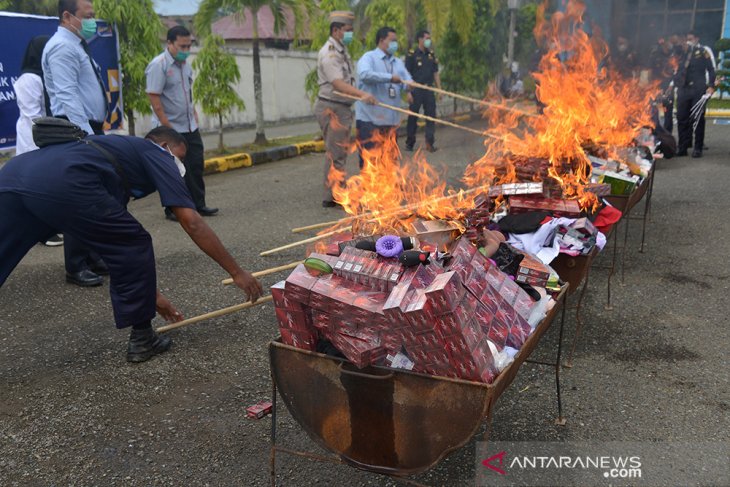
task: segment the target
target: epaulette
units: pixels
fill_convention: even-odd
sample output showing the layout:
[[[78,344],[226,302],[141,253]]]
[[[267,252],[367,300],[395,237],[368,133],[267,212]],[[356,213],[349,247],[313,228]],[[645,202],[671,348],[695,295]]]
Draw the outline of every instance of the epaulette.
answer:
[[[410,55],[415,54],[415,50],[413,49],[409,49],[408,54]]]
[[[335,50],[335,48],[334,44],[330,43],[329,46],[329,50]]]

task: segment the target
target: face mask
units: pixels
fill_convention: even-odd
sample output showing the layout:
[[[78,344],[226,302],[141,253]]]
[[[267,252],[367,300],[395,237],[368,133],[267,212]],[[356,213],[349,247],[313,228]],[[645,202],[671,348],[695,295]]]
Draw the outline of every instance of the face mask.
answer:
[[[387,52],[391,55],[395,54],[397,52],[398,48],[398,42],[396,41],[390,41],[389,46],[388,44]]]
[[[351,31],[346,31],[345,33],[344,31],[343,42],[345,45],[349,45],[352,42],[353,38],[353,32]]]
[[[172,153],[168,147],[167,151],[174,159],[174,161],[176,165],[181,176],[182,177],[184,177],[186,173],[186,169],[185,167],[179,158]]]
[[[430,49],[432,44],[432,40],[431,39],[428,39],[424,40],[424,46],[426,49]]]
[[[85,40],[89,40],[96,34],[97,28],[97,23],[95,19],[80,19],[74,15],[72,16],[81,22],[81,28],[78,32]]]
[[[695,45],[695,42],[693,41],[689,41],[688,39],[687,44],[687,45],[691,47]]]
[[[189,51],[178,51],[174,57],[176,61],[183,62],[185,62],[188,57],[189,57],[190,53]]]

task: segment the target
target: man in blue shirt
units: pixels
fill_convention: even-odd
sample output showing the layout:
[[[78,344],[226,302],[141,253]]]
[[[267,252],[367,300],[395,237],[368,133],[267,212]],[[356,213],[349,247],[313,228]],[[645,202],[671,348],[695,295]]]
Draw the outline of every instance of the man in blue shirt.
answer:
[[[108,102],[107,93],[98,64],[92,59],[87,42],[96,34],[96,24],[93,6],[89,0],[59,0],[59,15],[60,25],[43,50],[42,63],[42,70],[53,116],[64,118],[79,126],[89,134],[103,134],[103,123],[107,116]],[[107,267],[97,255],[82,246],[72,237],[66,236],[64,248],[66,275],[66,281],[84,287],[102,285],[103,279],[99,274],[108,274]]]
[[[183,228],[197,245],[233,277],[234,282],[254,302],[262,293],[261,285],[251,274],[240,267],[198,213],[183,180],[184,168],[179,160],[187,153],[185,139],[171,128],[160,127],[151,131],[145,139],[111,135],[48,146],[13,158],[0,170],[0,256],[0,287],[32,246],[60,230],[99,254],[109,267],[111,300],[117,328],[132,327],[127,354],[127,361],[140,362],[171,348],[171,339],[157,335],[150,325],[156,311],[168,321],[179,321],[183,317],[157,289],[152,237],[126,209],[130,197],[140,198],[158,190],[162,206],[171,208]],[[115,164],[104,154],[104,150],[117,160]]]
[[[379,29],[376,34],[376,48],[364,54],[357,63],[358,86],[360,90],[373,95],[380,103],[399,107],[401,103],[401,92],[412,80],[411,76],[406,69],[403,61],[394,56],[398,49],[397,35],[394,29],[386,26]],[[399,113],[384,107],[367,104],[359,101],[355,103],[356,117],[357,138],[360,149],[360,167],[363,167],[362,149],[370,150],[376,146],[378,141],[396,136],[396,128],[400,125],[401,117]]]

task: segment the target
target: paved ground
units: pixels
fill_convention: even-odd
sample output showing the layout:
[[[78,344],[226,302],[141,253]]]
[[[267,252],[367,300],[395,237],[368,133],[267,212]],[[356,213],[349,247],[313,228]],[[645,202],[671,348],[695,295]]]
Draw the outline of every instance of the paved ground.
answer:
[[[86,291],[63,283],[62,249],[37,246],[31,251],[0,292],[0,485],[266,485],[268,481],[268,449],[270,417],[256,422],[245,419],[245,407],[271,396],[266,347],[277,331],[271,304],[173,332],[174,350],[145,364],[131,366],[124,362],[127,333],[113,329],[107,286]],[[616,286],[614,311],[604,311],[606,271],[595,270],[584,308],[586,329],[575,356],[575,368],[563,370],[564,404],[568,422],[563,428],[552,423],[556,414],[552,372],[527,364],[498,403],[491,438],[503,440],[728,440],[730,400],[728,382],[728,293],[730,286],[730,224],[727,217],[730,176],[728,127],[709,124],[706,157],[699,160],[684,158],[661,162],[656,177],[652,219],[648,226],[646,254],[637,253],[638,225],[633,226],[626,262],[625,286]],[[319,207],[322,154],[308,156],[207,177],[209,203],[221,207],[221,215],[207,220],[244,266],[254,271],[303,257],[301,249],[262,259],[257,252],[295,240],[288,229],[341,215]],[[160,287],[188,317],[239,302],[236,290],[219,286],[224,273],[195,247],[176,224],[165,221],[156,196],[131,204],[132,211],[154,235]],[[392,485],[391,481],[346,467],[281,458],[279,485]],[[482,155],[482,146],[473,136],[450,130],[438,130],[439,151],[428,159],[448,165],[455,180],[465,164]],[[420,480],[437,485],[469,485],[473,477],[474,443],[453,454]],[[281,439],[290,446],[316,449],[282,408]],[[547,358],[555,352],[555,328],[544,339],[536,353]],[[573,338],[574,319],[567,322],[566,344]],[[277,278],[264,279],[271,286]]]

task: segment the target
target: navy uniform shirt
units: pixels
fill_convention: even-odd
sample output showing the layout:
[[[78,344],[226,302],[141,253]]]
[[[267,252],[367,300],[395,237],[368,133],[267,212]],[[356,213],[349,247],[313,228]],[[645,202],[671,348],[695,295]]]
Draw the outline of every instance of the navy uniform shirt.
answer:
[[[438,61],[431,50],[427,49],[423,52],[418,48],[409,50],[405,63],[406,68],[411,75],[414,81],[426,85],[433,85],[434,81],[434,76],[438,71]]]
[[[64,144],[53,145],[17,156],[6,163],[0,171],[0,192],[12,192],[45,200],[50,203],[75,206],[105,202],[110,195],[122,205],[126,205],[129,198],[121,178],[109,160],[95,148],[82,142],[71,142]],[[133,196],[138,199],[158,190],[162,206],[196,208],[172,155],[151,141],[136,137],[107,135],[103,136],[89,136],[88,139],[101,146],[115,156],[128,182]]]
[[[714,86],[715,80],[715,63],[713,54],[709,47],[698,44],[690,49],[681,60],[675,80],[675,83],[678,88],[691,88],[705,91],[708,86]]]

